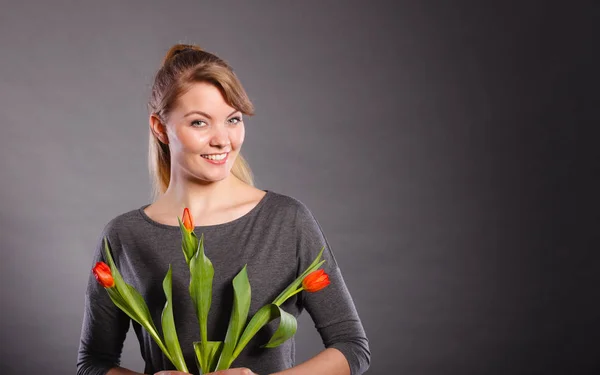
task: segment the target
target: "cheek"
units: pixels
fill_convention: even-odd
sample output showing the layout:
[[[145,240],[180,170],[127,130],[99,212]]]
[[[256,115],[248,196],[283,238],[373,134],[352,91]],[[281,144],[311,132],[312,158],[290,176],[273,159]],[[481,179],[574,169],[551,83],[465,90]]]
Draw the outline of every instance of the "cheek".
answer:
[[[184,152],[191,152],[195,153],[207,144],[209,140],[206,133],[200,132],[188,131],[188,129],[185,129],[176,133],[176,142],[180,150]]]
[[[243,126],[239,126],[241,127],[235,129],[230,135],[230,138],[233,145],[238,148],[243,144],[245,137],[245,130]]]

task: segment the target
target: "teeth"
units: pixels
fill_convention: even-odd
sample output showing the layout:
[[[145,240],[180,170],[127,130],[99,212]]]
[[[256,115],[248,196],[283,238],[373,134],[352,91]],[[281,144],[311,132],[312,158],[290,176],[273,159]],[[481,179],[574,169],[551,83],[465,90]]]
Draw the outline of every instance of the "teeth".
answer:
[[[210,155],[202,155],[202,157],[211,160],[216,160],[216,161],[225,159],[227,155],[225,152],[224,154]]]

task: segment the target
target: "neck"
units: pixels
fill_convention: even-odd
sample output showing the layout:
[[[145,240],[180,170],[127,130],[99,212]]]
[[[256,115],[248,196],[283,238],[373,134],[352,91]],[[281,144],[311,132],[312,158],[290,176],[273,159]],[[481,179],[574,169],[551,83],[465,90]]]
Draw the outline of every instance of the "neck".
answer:
[[[229,176],[223,180],[214,182],[207,183],[184,179],[172,178],[168,187],[161,199],[165,201],[170,207],[176,207],[181,213],[186,206],[193,213],[203,212],[214,207],[221,207],[232,201],[234,195],[237,188],[244,183],[230,173]]]

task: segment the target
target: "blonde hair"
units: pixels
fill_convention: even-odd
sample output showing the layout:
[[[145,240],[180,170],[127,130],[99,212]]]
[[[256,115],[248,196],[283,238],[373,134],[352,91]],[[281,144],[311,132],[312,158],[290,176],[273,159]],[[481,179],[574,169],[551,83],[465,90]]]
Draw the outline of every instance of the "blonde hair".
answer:
[[[165,123],[178,98],[191,88],[194,83],[205,82],[214,85],[221,93],[226,103],[244,114],[249,116],[254,114],[254,108],[240,82],[230,66],[225,61],[195,45],[183,44],[176,44],[170,48],[163,60],[162,65],[156,74],[148,106],[151,113],[157,117],[161,122]],[[149,140],[149,169],[152,181],[152,193],[154,200],[164,193],[169,185],[171,163],[169,145],[160,142],[150,129]],[[252,173],[248,163],[239,153],[230,173],[249,185],[254,185]]]

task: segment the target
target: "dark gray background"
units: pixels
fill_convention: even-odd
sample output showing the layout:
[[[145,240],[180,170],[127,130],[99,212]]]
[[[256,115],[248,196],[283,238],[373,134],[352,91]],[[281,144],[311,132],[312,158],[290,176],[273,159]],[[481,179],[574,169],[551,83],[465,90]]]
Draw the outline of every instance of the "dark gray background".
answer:
[[[598,126],[598,6],[583,2],[551,7],[547,2],[428,2],[304,1],[220,2],[66,1],[3,2],[0,14],[0,180],[1,374],[74,374],[86,286],[95,242],[107,220],[150,201],[147,169],[147,100],[152,77],[171,43],[195,42],[229,61],[239,75],[258,111],[247,123],[245,153],[257,177],[257,186],[293,196],[306,203],[322,224],[353,295],[372,346],[371,374],[591,374],[600,372],[599,240],[598,155],[592,128]],[[308,316],[302,315],[298,335],[298,359],[305,360],[322,348]],[[143,368],[133,333],[126,341],[123,364],[139,371]]]

